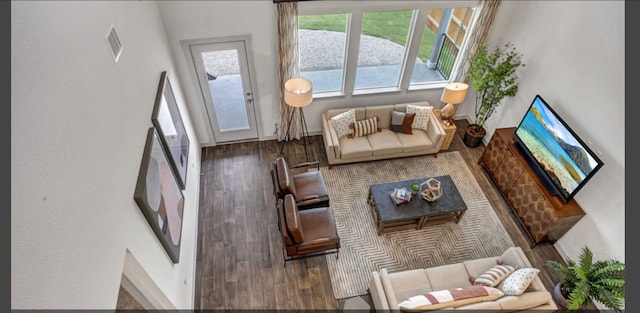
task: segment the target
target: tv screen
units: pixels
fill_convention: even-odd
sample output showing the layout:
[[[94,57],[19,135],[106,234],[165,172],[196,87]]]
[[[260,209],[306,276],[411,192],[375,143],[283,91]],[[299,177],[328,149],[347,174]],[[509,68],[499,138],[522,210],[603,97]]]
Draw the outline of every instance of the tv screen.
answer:
[[[603,163],[547,103],[540,95],[536,95],[533,101],[515,132],[516,141],[529,159],[538,168],[537,172],[539,177],[547,186],[548,191],[553,195],[560,196],[564,202],[570,201],[574,196],[595,173],[602,167]]]

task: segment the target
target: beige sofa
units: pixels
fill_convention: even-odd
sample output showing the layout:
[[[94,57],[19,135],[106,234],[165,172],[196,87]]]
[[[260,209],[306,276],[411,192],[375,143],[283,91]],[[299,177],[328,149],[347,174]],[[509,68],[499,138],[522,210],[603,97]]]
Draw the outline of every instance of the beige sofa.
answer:
[[[405,112],[407,104],[396,104],[394,105],[387,105],[360,107],[355,108],[357,122],[378,115],[378,127],[383,130],[362,137],[350,138],[344,137],[338,138],[335,130],[329,121],[333,117],[352,108],[332,109],[322,115],[323,131],[322,133],[329,165],[385,159],[430,154],[437,154],[444,142],[446,134],[436,116],[431,112],[426,133],[423,129],[412,129],[412,134],[396,133],[390,130],[391,120],[391,110]],[[427,101],[410,104],[424,106],[431,106]]]
[[[496,264],[499,259],[506,265],[522,268],[533,267],[520,247],[511,247],[500,256],[484,258],[430,268],[412,270],[390,273],[385,269],[372,273],[369,289],[376,311],[400,311],[399,303],[411,297],[432,291],[469,286],[473,285],[469,278],[477,277]],[[481,302],[459,306],[451,309],[466,310],[494,310],[507,311],[530,310],[542,310],[553,311],[557,309],[551,295],[546,289],[540,279],[536,276],[524,293],[517,296],[504,295],[496,300]]]

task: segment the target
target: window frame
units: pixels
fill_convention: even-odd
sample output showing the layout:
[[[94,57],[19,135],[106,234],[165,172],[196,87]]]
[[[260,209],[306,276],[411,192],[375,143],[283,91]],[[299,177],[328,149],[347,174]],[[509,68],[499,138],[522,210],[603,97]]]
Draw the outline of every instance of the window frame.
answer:
[[[345,52],[342,89],[337,91],[321,92],[314,92],[313,98],[331,98],[378,94],[384,94],[404,92],[419,90],[429,90],[442,88],[452,81],[452,77],[446,81],[439,81],[411,84],[411,79],[415,63],[406,60],[414,60],[418,55],[420,42],[424,33],[429,9],[468,7],[475,8],[479,7],[479,2],[459,1],[396,1],[391,3],[351,1],[300,1],[298,5],[298,15],[347,14]],[[401,66],[399,84],[394,86],[360,89],[355,89],[355,82],[359,49],[360,37],[362,30],[362,20],[365,12],[386,11],[393,11],[395,10],[413,10],[412,20],[409,28],[405,54]],[[463,40],[461,52],[467,49],[467,40],[474,28],[478,10],[474,9],[468,29]],[[456,58],[452,74],[456,73],[462,62],[459,58]]]

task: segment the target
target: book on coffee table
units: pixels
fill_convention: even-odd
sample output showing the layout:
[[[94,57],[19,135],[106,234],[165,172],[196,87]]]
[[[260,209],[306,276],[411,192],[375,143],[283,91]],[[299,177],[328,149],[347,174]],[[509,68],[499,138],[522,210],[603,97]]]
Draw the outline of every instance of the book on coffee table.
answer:
[[[410,202],[412,196],[410,191],[403,187],[404,188],[394,188],[394,191],[389,192],[389,194],[393,202],[397,205],[405,203]]]

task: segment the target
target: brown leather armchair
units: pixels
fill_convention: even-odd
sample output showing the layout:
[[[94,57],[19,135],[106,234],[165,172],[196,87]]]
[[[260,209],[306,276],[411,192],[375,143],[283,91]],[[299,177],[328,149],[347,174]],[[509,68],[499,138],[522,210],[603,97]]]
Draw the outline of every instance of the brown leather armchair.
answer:
[[[273,192],[277,199],[284,199],[285,194],[291,194],[294,198],[299,209],[302,210],[315,207],[324,207],[329,206],[329,197],[326,185],[324,179],[320,170],[318,161],[300,163],[290,168],[283,157],[278,157],[274,162],[271,172],[273,187]],[[305,169],[306,171],[293,174],[289,169]],[[312,172],[307,169],[316,167]]]
[[[282,199],[277,199],[278,219],[278,225],[283,239],[284,249],[284,257],[285,263],[290,260],[304,257],[322,255],[332,253],[336,253],[336,258],[340,247],[340,243],[334,218],[333,209],[330,207],[320,207],[299,211],[292,195],[288,194]]]

